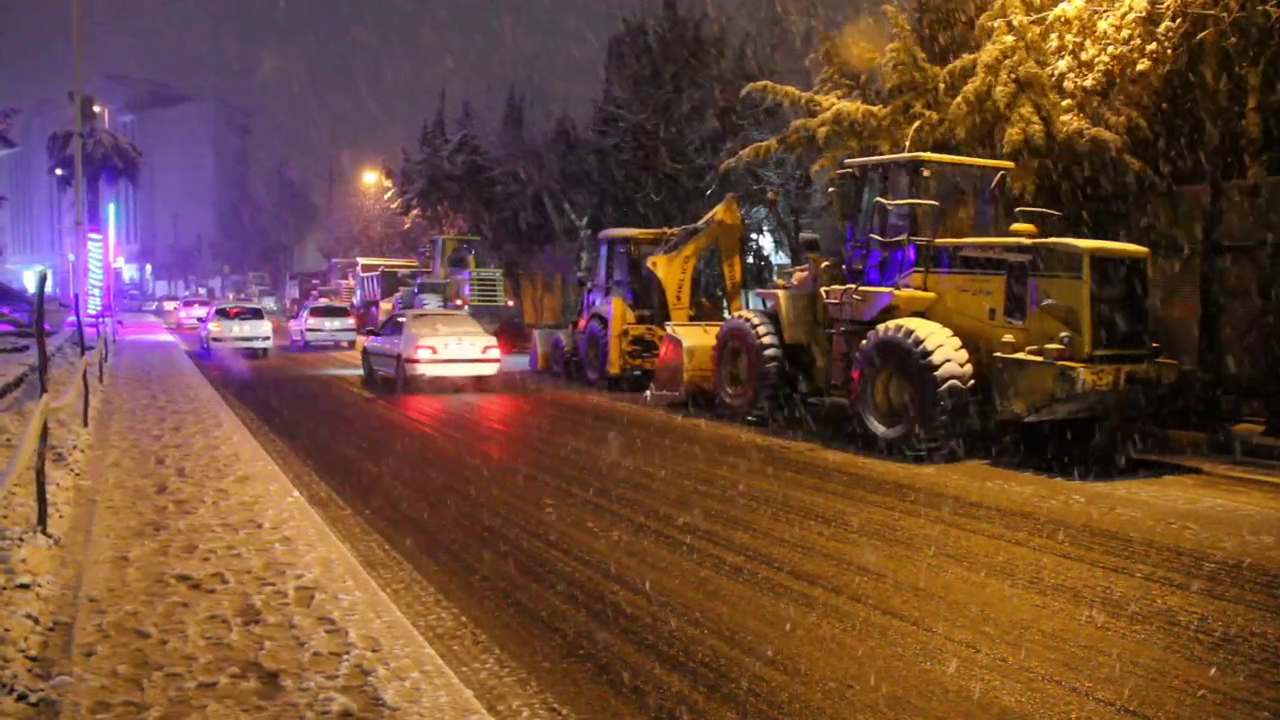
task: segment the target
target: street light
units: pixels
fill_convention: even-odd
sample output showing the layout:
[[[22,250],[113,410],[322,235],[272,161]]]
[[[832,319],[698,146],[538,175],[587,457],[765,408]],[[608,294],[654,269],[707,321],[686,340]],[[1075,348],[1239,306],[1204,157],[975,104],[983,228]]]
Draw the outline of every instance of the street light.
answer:
[[[379,171],[370,169],[372,170],[365,170],[362,175],[362,181],[365,186],[372,187],[381,183],[382,175]]]

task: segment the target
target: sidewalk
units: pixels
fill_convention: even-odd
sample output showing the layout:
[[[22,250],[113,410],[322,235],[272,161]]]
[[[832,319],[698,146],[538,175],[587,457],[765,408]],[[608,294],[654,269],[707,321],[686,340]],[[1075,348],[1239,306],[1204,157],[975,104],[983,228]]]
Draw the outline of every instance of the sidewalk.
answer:
[[[64,717],[137,718],[488,718],[486,712],[388,600],[210,387],[176,342],[157,324],[126,330],[96,437],[89,476],[97,487],[91,534],[83,560],[85,572],[75,606],[70,665],[55,682]]]

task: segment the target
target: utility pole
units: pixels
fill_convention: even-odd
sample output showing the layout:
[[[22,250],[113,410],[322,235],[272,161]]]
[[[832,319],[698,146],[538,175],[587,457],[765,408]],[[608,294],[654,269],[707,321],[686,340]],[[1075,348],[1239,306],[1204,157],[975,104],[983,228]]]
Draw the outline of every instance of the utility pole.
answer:
[[[333,229],[333,211],[335,187],[335,174],[336,156],[331,153],[329,157],[328,170],[328,182],[326,192],[324,219],[325,228],[324,239],[326,251],[330,251],[333,247],[334,234]]]
[[[71,263],[72,290],[76,293],[80,288],[80,273],[78,269],[83,262],[87,268],[87,255],[85,206],[84,187],[84,125],[83,106],[84,90],[82,49],[80,35],[80,0],[71,0],[74,86],[73,92],[74,132],[74,167],[75,221],[74,258]]]

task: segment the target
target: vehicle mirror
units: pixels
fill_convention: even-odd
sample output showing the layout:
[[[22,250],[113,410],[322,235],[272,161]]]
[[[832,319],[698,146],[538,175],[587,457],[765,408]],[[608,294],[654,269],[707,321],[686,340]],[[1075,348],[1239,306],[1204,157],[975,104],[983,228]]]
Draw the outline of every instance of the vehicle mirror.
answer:
[[[377,337],[379,333],[377,329],[373,328],[366,328],[361,331],[362,335],[366,337]]]

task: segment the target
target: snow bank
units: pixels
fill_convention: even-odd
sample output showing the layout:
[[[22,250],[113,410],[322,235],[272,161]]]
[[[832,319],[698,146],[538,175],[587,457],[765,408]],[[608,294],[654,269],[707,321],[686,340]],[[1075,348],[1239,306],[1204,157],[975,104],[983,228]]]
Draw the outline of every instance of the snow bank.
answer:
[[[31,712],[49,678],[41,665],[53,623],[49,614],[58,591],[56,573],[59,562],[59,540],[65,533],[77,481],[85,472],[89,431],[82,428],[78,402],[61,412],[55,412],[50,419],[47,483],[50,508],[49,537],[39,535],[35,530],[36,512],[33,469],[23,473],[0,490],[0,717],[17,718]],[[6,464],[33,417],[39,387],[33,378],[0,402],[0,466]],[[50,391],[59,396],[72,382],[81,382],[75,372],[80,353],[69,345],[75,333],[67,332],[59,339],[68,342],[67,350],[51,356]],[[96,409],[100,390],[96,377],[91,378],[91,408]]]
[[[419,636],[289,482],[170,337],[150,333],[125,339],[101,421],[101,488],[77,616],[71,669],[54,683],[58,703],[69,717],[238,717],[486,718],[483,708]]]

